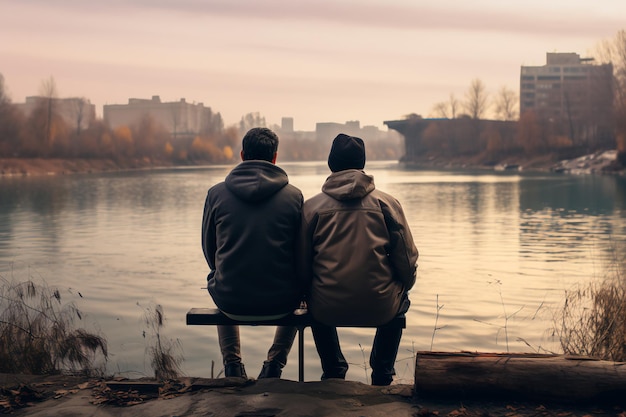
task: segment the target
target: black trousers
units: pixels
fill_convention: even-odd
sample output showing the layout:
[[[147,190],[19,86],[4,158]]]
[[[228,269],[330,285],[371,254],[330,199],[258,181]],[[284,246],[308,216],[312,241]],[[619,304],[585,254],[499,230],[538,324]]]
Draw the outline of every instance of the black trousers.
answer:
[[[403,329],[396,326],[382,325],[377,328],[370,356],[370,366],[372,370],[372,385],[389,385],[395,374],[395,364]],[[323,373],[321,379],[336,378],[344,379],[348,368],[348,364],[341,350],[336,327],[320,324],[312,325],[312,333],[321,362]],[[410,304],[407,294],[404,294],[400,308],[397,314],[402,315],[407,312]]]

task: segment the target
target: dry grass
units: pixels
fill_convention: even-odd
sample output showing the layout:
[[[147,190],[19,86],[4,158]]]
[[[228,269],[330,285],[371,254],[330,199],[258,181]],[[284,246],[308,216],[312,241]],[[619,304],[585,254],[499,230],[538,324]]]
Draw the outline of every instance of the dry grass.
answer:
[[[102,375],[108,356],[106,340],[100,336],[74,326],[75,322],[82,319],[81,313],[73,303],[63,303],[60,291],[32,281],[13,283],[0,276],[0,373],[53,374],[63,372],[81,373],[91,375]],[[93,365],[99,360],[104,365],[98,366]]]
[[[554,335],[558,337],[564,354],[582,355],[612,361],[626,361],[626,269],[626,258],[623,251],[617,251],[612,263],[607,269],[607,275],[603,280],[594,281],[587,285],[571,291],[566,292],[565,302],[562,310],[555,320]]]
[[[144,309],[144,320],[149,329],[151,339],[151,343],[147,348],[151,366],[155,373],[155,378],[162,381],[176,379],[181,375],[181,370],[180,366],[184,360],[181,352],[181,344],[179,340],[172,340],[164,338],[160,333],[164,326],[165,318],[163,309],[160,304],[155,306],[150,306]]]

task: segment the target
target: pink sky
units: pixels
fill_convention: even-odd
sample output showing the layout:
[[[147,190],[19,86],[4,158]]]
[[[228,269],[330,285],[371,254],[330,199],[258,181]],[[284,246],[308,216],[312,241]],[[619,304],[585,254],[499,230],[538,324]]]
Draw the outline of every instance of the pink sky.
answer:
[[[130,0],[0,0],[0,69],[13,102],[23,102],[25,97],[39,94],[42,81],[54,77],[60,97],[83,96],[92,101],[100,115],[104,104],[125,104],[129,97],[148,98],[158,94],[163,101],[201,102],[222,114],[227,125],[235,123],[246,113],[259,112],[269,124],[279,124],[282,117],[293,117],[296,130],[314,130],[316,122],[345,122],[351,120],[384,128],[383,121],[399,119],[410,112],[430,116],[435,103],[448,100],[451,93],[461,102],[472,80],[479,77],[493,96],[504,85],[518,92],[520,65],[544,65],[546,52],[575,52],[590,57],[600,41],[613,38],[618,30],[626,29],[626,1],[620,0],[532,0],[507,2],[487,0],[458,1],[386,0]]]

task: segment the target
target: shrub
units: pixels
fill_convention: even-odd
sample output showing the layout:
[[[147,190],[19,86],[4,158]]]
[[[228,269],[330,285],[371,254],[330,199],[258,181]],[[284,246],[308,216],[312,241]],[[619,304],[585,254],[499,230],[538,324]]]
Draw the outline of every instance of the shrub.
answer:
[[[54,374],[66,371],[91,375],[103,373],[108,356],[106,340],[100,336],[74,326],[75,320],[82,320],[82,314],[73,303],[63,304],[60,290],[29,281],[18,283],[12,283],[0,276],[0,372],[9,373],[42,374]],[[96,360],[102,358],[104,364],[99,368],[94,367]]]
[[[155,378],[162,381],[167,380],[176,379],[180,376],[181,372],[180,366],[184,360],[180,350],[182,346],[179,340],[169,340],[162,335],[161,332],[164,326],[165,316],[162,305],[158,304],[144,308],[144,321],[149,330],[151,344],[146,348],[150,359],[150,364],[155,373]]]
[[[606,360],[617,361],[626,361],[626,277],[624,267],[626,258],[621,259],[617,258],[609,267],[607,277],[600,281],[594,281],[589,284],[574,290],[566,292],[564,306],[555,321],[555,333],[565,354],[583,355]]]

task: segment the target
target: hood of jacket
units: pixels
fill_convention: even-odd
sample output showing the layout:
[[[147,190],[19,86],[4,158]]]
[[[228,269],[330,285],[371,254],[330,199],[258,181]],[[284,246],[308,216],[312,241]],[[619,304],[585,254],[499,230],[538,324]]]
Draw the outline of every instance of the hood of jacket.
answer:
[[[337,172],[330,175],[327,179],[322,188],[323,193],[327,194],[337,200],[343,200],[360,199],[372,192],[375,188],[374,180],[373,176],[365,174],[362,170],[350,169]]]
[[[276,193],[288,184],[288,177],[285,171],[270,162],[259,160],[251,160],[242,162],[229,173],[225,180],[226,187],[239,198],[243,200],[252,202],[265,200]]]

